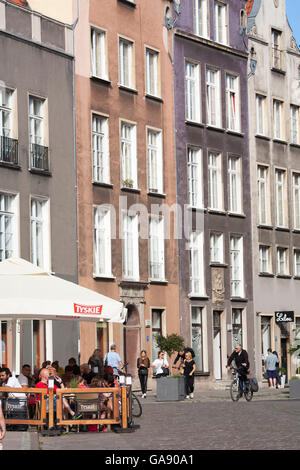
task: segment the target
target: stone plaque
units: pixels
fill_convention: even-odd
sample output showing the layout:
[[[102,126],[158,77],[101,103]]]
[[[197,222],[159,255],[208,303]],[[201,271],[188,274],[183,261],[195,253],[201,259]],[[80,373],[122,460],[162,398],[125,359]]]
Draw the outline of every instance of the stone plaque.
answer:
[[[212,268],[212,302],[216,304],[224,303],[225,299],[225,295],[224,274],[224,268]]]

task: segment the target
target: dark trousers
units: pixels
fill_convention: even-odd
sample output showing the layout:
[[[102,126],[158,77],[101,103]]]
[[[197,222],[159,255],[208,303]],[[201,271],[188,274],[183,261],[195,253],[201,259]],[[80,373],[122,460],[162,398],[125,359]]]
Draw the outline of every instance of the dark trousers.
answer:
[[[147,383],[148,375],[143,375],[139,373],[139,378],[142,392],[144,395],[147,391]]]
[[[186,395],[188,395],[194,392],[194,375],[190,376],[191,375],[184,376],[185,387]]]

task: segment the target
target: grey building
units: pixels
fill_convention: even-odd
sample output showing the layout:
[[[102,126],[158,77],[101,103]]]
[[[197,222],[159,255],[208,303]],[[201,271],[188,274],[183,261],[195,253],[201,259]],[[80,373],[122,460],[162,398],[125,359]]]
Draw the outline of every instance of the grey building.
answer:
[[[77,282],[76,205],[76,186],[74,150],[73,80],[72,28],[50,19],[14,2],[0,0],[0,229],[0,261],[12,257],[21,257],[67,280]],[[69,356],[78,354],[78,324],[74,322],[38,321],[33,320],[20,322],[16,339],[12,337],[10,321],[1,322],[2,354],[1,363],[11,367],[11,350],[13,339],[20,348],[20,363],[26,362],[39,367],[44,360],[60,359],[63,365]]]

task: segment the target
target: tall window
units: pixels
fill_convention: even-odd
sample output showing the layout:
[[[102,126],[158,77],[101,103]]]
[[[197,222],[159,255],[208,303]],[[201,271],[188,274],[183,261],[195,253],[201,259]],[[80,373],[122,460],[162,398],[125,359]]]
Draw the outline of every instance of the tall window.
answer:
[[[161,281],[165,280],[165,261],[164,238],[164,220],[156,217],[151,217],[149,227],[149,240],[150,262],[150,276],[151,280],[157,280]]]
[[[15,244],[17,235],[16,230],[16,219],[15,196],[8,194],[0,193],[0,262],[6,259],[16,255],[15,250]]]
[[[13,98],[12,100],[13,93],[11,90],[4,88],[0,88],[0,137],[12,137],[12,116]]]
[[[92,69],[92,75],[104,79],[108,80],[108,73],[106,43],[106,32],[104,31],[92,29],[91,32],[91,47]]]
[[[198,307],[191,307],[191,315],[192,337],[192,348],[195,354],[194,360],[196,364],[196,371],[203,371],[203,342],[202,319],[202,308]]]
[[[221,127],[222,123],[221,105],[220,80],[220,72],[213,69],[207,68],[206,73],[206,85],[207,107],[207,124],[214,126]]]
[[[49,226],[48,201],[44,200],[36,199],[32,198],[31,201],[31,257],[32,263],[37,266],[42,267],[46,269],[50,269],[50,239]]]
[[[230,236],[230,249],[231,271],[231,291],[232,297],[244,297],[244,274],[243,269],[244,271],[243,264],[243,238],[240,236]]]
[[[48,163],[48,149],[46,148],[45,129],[45,109],[46,107],[45,100],[38,98],[30,96],[29,99],[29,117],[30,139],[31,167],[31,168],[41,170],[49,170]]]
[[[294,228],[296,229],[300,229],[300,174],[296,173],[293,173],[293,199],[294,219]]]
[[[278,248],[277,249],[277,274],[280,275],[288,275],[289,273],[288,254],[288,250],[289,249],[280,247]]]
[[[138,215],[132,215],[127,213],[123,215],[123,277],[126,279],[139,280],[139,246],[138,223]]]
[[[202,171],[202,153],[201,149],[194,148],[190,147],[188,150],[188,199],[189,203],[192,207],[199,208],[203,207],[203,194]]]
[[[208,0],[193,0],[194,12],[194,31],[196,35],[204,37],[208,37]]]
[[[262,244],[259,248],[259,269],[260,273],[270,273],[271,271],[271,266],[270,247],[268,246],[262,246]]]
[[[290,110],[291,134],[291,143],[298,144],[299,144],[299,107],[294,105],[291,105]]]
[[[95,182],[109,183],[109,146],[108,123],[108,119],[97,115],[92,115],[92,142],[93,164],[93,178]]]
[[[266,119],[266,97],[258,94],[256,96],[256,131],[258,135],[266,135],[266,127],[265,123]]]
[[[111,261],[111,217],[110,210],[107,208],[98,206],[100,207],[94,207],[94,276],[112,276]]]
[[[295,250],[294,253],[294,274],[296,277],[300,277],[300,250]]]
[[[137,188],[137,157],[136,130],[136,126],[132,124],[125,122],[121,122],[121,151],[122,173],[122,185],[129,187]]]
[[[162,335],[162,318],[163,310],[157,309],[153,309],[152,312],[152,363],[158,356],[159,348],[156,343],[155,338],[160,335]]]
[[[217,210],[223,210],[223,194],[222,171],[222,155],[220,154],[209,152],[208,157],[208,174],[209,182],[208,180],[209,186],[209,208]]]
[[[162,194],[163,192],[163,159],[162,136],[162,132],[152,129],[147,128],[147,142],[148,164],[148,188],[150,192],[156,192]]]
[[[210,238],[210,259],[211,263],[223,263],[224,261],[224,253],[223,238],[223,234],[221,233],[211,233]]]
[[[205,295],[204,270],[204,261],[203,232],[191,232],[190,241],[190,291],[191,295]]]
[[[228,129],[234,131],[240,131],[240,109],[239,86],[239,78],[230,74],[226,74],[226,124]]]
[[[274,138],[279,139],[283,139],[283,104],[281,101],[277,100],[273,100],[273,126]]]
[[[279,30],[272,29],[272,64],[273,68],[280,69],[278,70],[282,69],[282,44],[281,46],[282,40],[282,34]]]
[[[215,8],[214,6],[215,16],[214,20],[215,28],[215,41],[223,44],[227,44],[228,41],[227,36],[227,6],[219,1],[215,1]]]
[[[268,168],[260,165],[259,164],[257,169],[258,185],[258,202],[259,220],[259,224],[265,225],[269,223],[268,210]]]
[[[158,67],[159,61],[159,53],[156,51],[150,49],[146,49],[146,93],[153,96],[159,96],[160,92]]]
[[[192,121],[200,122],[201,117],[200,108],[200,92],[199,65],[194,63],[188,62],[186,60],[185,67],[185,92],[186,114],[186,119]]]
[[[241,157],[235,157],[231,156],[228,160],[228,170],[229,192],[229,211],[233,213],[242,213],[242,193],[241,170]]]
[[[285,184],[286,172],[283,170],[275,169],[275,182],[276,204],[276,223],[278,227],[282,227],[286,226],[285,204],[286,192]]]
[[[238,344],[243,344],[242,323],[242,309],[232,309],[232,336],[233,348]]]
[[[267,316],[261,316],[261,352],[264,358],[265,356],[266,358],[268,348],[272,347],[271,346],[271,317]]]
[[[119,38],[119,75],[120,85],[125,86],[130,88],[134,88],[135,84],[134,79],[134,70],[133,59],[134,47],[133,42]]]

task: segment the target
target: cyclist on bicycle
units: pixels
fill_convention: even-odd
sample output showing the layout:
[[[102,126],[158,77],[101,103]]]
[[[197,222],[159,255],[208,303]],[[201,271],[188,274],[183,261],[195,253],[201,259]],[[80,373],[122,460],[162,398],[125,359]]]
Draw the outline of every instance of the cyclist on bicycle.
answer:
[[[227,370],[230,370],[230,366],[233,360],[235,361],[236,367],[238,371],[240,382],[239,380],[240,388],[240,394],[241,396],[244,388],[244,384],[247,380],[247,375],[249,372],[250,362],[249,364],[248,354],[246,350],[242,349],[242,345],[238,343],[235,347],[235,349],[231,355],[228,359],[227,364]]]

